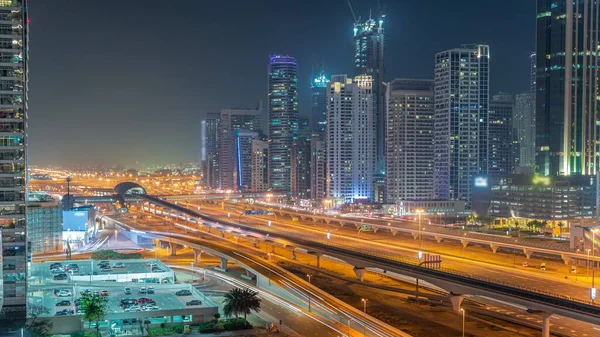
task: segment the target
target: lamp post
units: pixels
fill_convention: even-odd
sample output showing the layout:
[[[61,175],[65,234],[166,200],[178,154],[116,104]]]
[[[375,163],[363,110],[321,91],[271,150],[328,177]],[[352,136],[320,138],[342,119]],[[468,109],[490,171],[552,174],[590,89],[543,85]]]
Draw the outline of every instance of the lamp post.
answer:
[[[313,275],[310,274],[305,275],[307,276],[309,283],[310,285],[311,283],[311,276]]]
[[[590,249],[585,250],[587,251],[587,255],[586,268],[586,278],[589,278],[589,270],[590,254]]]
[[[462,308],[460,309],[462,313],[462,337],[466,336],[465,335],[465,310]]]
[[[361,299],[361,300],[363,303],[363,310],[365,314],[367,311],[367,305],[368,299],[364,298]]]

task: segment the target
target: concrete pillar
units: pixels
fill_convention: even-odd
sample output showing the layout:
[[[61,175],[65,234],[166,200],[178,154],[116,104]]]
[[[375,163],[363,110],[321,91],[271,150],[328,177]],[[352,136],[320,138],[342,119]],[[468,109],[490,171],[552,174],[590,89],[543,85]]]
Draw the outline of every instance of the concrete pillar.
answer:
[[[320,268],[321,268],[321,259],[322,255],[320,254],[316,254],[316,259],[317,267]]]
[[[419,237],[419,232],[413,231],[412,234],[413,237],[416,241]]]
[[[533,252],[530,250],[525,248],[524,247],[523,252],[527,259],[531,259],[530,258]]]
[[[379,227],[373,227],[373,232],[376,233],[377,233],[377,232],[379,229]]]
[[[460,312],[461,306],[464,299],[464,295],[460,294],[458,294],[450,293],[450,300],[454,311],[456,312]]]
[[[397,233],[399,231],[397,230],[396,230],[392,229],[391,232],[394,237]]]
[[[255,238],[251,239],[253,240],[253,247],[256,248],[258,247],[258,244],[256,239]]]
[[[194,257],[194,263],[199,263],[201,262],[201,258],[202,252],[201,250],[193,249]]]
[[[359,230],[362,226],[362,224],[360,223],[355,223],[357,222],[353,223],[356,229]]]
[[[170,251],[171,251],[170,255],[172,256],[176,256],[177,249],[177,245],[178,244],[169,242]]]
[[[293,249],[292,252],[292,260],[294,260],[294,262],[297,258],[296,253]]]
[[[358,280],[362,282],[366,273],[366,269],[363,267],[356,267],[356,265],[353,269]]]
[[[550,318],[552,314],[552,313],[547,312],[539,310],[531,309],[527,309],[527,312],[538,316],[542,319],[542,337],[550,337]]]
[[[226,258],[220,257],[220,268],[224,270],[227,270],[227,264],[228,260]]]
[[[221,237],[224,238],[225,236],[225,231],[223,228],[221,231]]]
[[[499,247],[497,244],[492,244],[494,243],[490,244],[490,248],[492,249],[493,253],[496,253]]]
[[[569,265],[571,261],[571,257],[570,257],[563,253],[562,255],[561,253],[561,259],[564,261],[565,265]]]
[[[465,249],[468,245],[469,243],[469,241],[465,239],[461,239],[461,243]]]
[[[443,241],[443,237],[442,237],[438,235],[434,235],[434,237],[438,244],[442,242]]]

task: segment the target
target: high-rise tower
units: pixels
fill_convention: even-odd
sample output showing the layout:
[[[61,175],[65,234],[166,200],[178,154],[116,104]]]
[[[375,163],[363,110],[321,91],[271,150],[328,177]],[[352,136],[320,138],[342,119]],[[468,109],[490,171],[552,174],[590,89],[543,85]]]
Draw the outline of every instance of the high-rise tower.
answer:
[[[372,78],[368,76],[358,76],[353,79],[343,75],[333,76],[327,90],[328,105],[327,110],[327,194],[334,199],[336,203],[351,202],[358,200],[373,200],[374,147],[374,140],[373,128],[374,120],[373,107]]]
[[[0,82],[2,91],[0,95],[0,155],[1,161],[0,166],[3,215],[0,220],[3,266],[11,265],[10,270],[4,270],[4,276],[0,278],[0,304],[2,308],[0,312],[0,330],[13,327],[23,327],[26,316],[27,276],[27,266],[30,259],[26,231],[27,154],[27,95],[28,69],[27,65],[28,55],[28,20],[26,0],[12,0],[0,2],[0,56],[2,63],[0,70]],[[10,284],[1,280],[11,280]]]
[[[372,77],[373,89],[374,122],[375,134],[375,175],[381,175],[385,174],[385,124],[386,120],[385,115],[385,89],[383,85],[384,77],[384,35],[383,22],[384,16],[382,15],[378,22],[371,18],[363,23],[357,22],[354,26],[354,54],[355,76],[366,75]]]
[[[220,184],[219,165],[220,127],[220,115],[216,113],[208,113],[206,117],[201,122],[201,156],[202,178],[202,182],[205,187],[214,189],[219,188]]]
[[[487,176],[488,164],[488,116],[489,94],[489,45],[464,45],[460,48],[452,49],[436,54],[435,61],[435,155],[435,194],[437,199],[444,199],[465,200],[469,205],[471,198],[471,193],[476,177],[481,176]]]
[[[401,200],[421,200],[433,198],[434,174],[434,101],[433,80],[395,79],[387,85],[387,98],[388,104],[386,146],[386,193],[388,202],[395,202]]]
[[[324,137],[326,130],[326,90],[329,79],[325,73],[322,71],[312,79],[311,86],[311,124],[312,132],[319,134],[320,137]]]
[[[488,173],[491,183],[497,182],[501,178],[509,174],[513,173],[514,168],[513,139],[513,112],[515,104],[513,95],[502,93],[493,96],[489,103],[488,128]]]
[[[298,80],[297,76],[298,68],[295,58],[285,55],[271,55],[268,70],[268,99],[269,121],[269,182],[273,191],[286,192],[291,192],[291,151],[298,134]]]
[[[536,127],[537,167],[540,174],[551,175],[581,175],[596,174],[600,163],[598,103],[598,68],[599,58],[596,50],[600,42],[597,30],[599,23],[600,2],[593,0],[537,0],[537,34],[536,59],[537,69],[536,88]]]

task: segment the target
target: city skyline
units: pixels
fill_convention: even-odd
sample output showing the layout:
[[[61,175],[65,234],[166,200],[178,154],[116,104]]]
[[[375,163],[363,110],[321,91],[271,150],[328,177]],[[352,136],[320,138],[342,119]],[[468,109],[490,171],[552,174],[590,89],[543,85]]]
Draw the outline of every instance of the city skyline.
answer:
[[[33,48],[30,110],[31,164],[121,164],[128,165],[200,161],[200,121],[207,113],[235,107],[254,106],[259,99],[266,108],[266,63],[271,53],[286,53],[296,57],[299,64],[299,116],[310,116],[310,84],[314,68],[323,63],[328,74],[352,73],[352,37],[353,19],[345,1],[322,3],[322,10],[315,11],[316,2],[310,1],[278,8],[260,4],[249,9],[243,3],[233,2],[201,7],[193,2],[185,3],[189,11],[166,10],[152,0],[144,6],[144,15],[109,14],[101,5],[89,3],[31,3]],[[474,30],[454,26],[439,30],[452,21],[446,14],[452,4],[439,3],[381,2],[386,14],[386,49],[385,82],[397,77],[433,79],[434,53],[465,43],[488,43],[493,51],[492,57],[491,92],[505,91],[515,94],[527,91],[529,56],[534,47],[534,25],[530,19],[535,15],[535,4],[525,4],[521,1],[509,1],[502,4],[480,4],[472,0],[459,18],[482,28]],[[153,41],[143,34],[150,26],[157,37],[166,37],[166,31],[179,31],[182,36],[163,40],[162,44],[183,52],[158,55],[151,53]],[[187,14],[197,9],[219,13],[228,5],[236,5],[239,11],[205,20]],[[365,20],[372,8],[377,13],[377,3],[373,1],[354,1],[355,12]],[[175,26],[164,30],[153,28],[158,16],[183,16]],[[333,22],[332,29],[322,29],[292,20],[283,13],[294,12],[314,23]],[[260,11],[276,14],[269,25],[251,24],[248,18]],[[514,17],[513,24],[500,29],[502,15]],[[134,4],[124,4],[123,13],[136,13]],[[59,20],[68,5],[69,19]],[[418,46],[414,52],[406,53],[406,45]],[[64,128],[72,132],[56,133],[57,128]],[[66,22],[80,29],[66,29]],[[112,24],[107,27],[102,24],[107,18]],[[53,85],[58,77],[63,85]],[[279,24],[283,29],[270,29]],[[429,17],[437,17],[434,25]],[[78,71],[65,72],[70,67]],[[263,109],[265,122],[267,112]]]

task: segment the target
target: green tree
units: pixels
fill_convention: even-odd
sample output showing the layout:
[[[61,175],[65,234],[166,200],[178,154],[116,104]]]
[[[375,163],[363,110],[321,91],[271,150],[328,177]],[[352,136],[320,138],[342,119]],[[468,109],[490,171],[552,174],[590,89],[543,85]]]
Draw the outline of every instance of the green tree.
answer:
[[[221,317],[220,313],[216,312],[213,316],[216,322],[218,322],[219,318]]]
[[[225,316],[229,317],[232,316],[238,316],[243,313],[244,319],[244,324],[246,324],[246,316],[252,312],[260,312],[261,300],[258,296],[258,292],[253,291],[249,289],[233,288],[229,293],[225,294],[225,304],[223,309]]]
[[[28,305],[28,314],[27,320],[25,326],[26,330],[30,332],[34,336],[39,336],[41,337],[49,335],[52,329],[53,325],[52,321],[47,318],[43,318],[43,316],[50,316],[50,309],[44,306],[38,305]]]
[[[565,224],[562,222],[560,222],[556,225],[559,227],[560,231],[560,235],[562,235],[563,231],[563,227],[565,227]]]
[[[86,292],[81,292],[81,308],[83,311],[84,320],[90,322],[95,322],[97,335],[100,336],[99,327],[99,322],[103,320],[107,314],[108,310],[108,298],[100,295],[94,295],[90,293]]]

